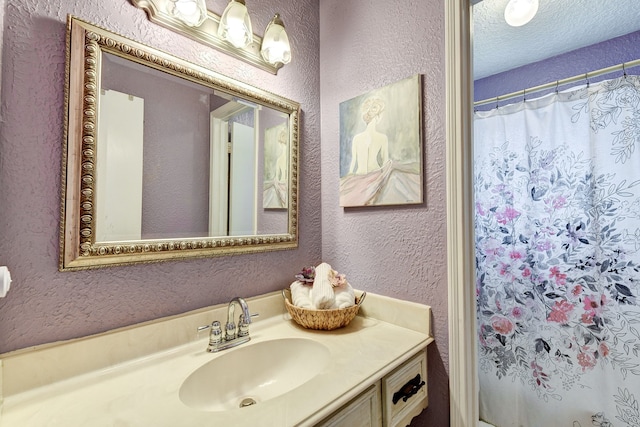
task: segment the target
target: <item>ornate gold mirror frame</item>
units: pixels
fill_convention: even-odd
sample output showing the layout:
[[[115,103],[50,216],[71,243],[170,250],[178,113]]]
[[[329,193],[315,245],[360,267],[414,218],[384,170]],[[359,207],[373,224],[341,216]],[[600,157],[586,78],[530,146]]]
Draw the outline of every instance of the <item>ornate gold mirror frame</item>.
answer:
[[[67,25],[67,63],[65,105],[67,111],[62,162],[61,227],[59,267],[60,271],[165,260],[238,254],[289,249],[298,247],[298,197],[299,153],[298,147],[300,107],[298,103],[232,79],[92,25],[70,16]],[[194,83],[205,86],[234,99],[245,100],[274,110],[288,117],[287,125],[290,140],[287,204],[287,232],[280,234],[182,238],[96,242],[96,172],[98,161],[98,147],[102,142],[98,133],[98,110],[101,91],[101,65],[103,52]]]

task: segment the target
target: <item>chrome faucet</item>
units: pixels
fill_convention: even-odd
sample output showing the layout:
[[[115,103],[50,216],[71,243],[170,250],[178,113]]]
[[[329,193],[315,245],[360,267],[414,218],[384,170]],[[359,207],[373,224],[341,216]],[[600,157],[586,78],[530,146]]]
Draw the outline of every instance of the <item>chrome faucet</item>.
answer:
[[[224,334],[222,333],[221,326],[219,321],[213,321],[211,325],[202,326],[198,328],[198,332],[210,328],[210,337],[207,352],[216,352],[237,346],[250,340],[249,331],[249,326],[251,319],[259,314],[250,314],[248,306],[245,300],[240,297],[235,297],[229,302],[227,316],[227,321],[225,325]],[[238,321],[238,325],[236,328],[234,312],[236,303],[241,308],[242,312],[239,317]]]
[[[225,341],[230,341],[243,336],[248,336],[248,324],[251,323],[251,317],[248,306],[243,298],[239,297],[235,297],[229,302],[227,316],[227,322],[225,326],[225,332],[224,337]],[[236,327],[234,317],[234,312],[235,304],[238,304],[242,311],[242,313],[239,318],[239,324],[237,330]],[[244,324],[246,326],[243,331],[241,328]]]

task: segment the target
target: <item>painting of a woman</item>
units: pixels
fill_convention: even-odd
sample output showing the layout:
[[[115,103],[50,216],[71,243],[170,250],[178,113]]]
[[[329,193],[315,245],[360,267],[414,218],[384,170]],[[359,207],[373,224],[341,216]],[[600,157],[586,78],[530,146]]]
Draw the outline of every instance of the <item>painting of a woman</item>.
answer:
[[[340,104],[341,142],[340,153],[341,169],[340,192],[340,205],[345,207],[356,206],[422,203],[421,147],[420,125],[421,115],[421,96],[419,75],[412,77],[366,94]]]
[[[389,160],[388,145],[388,138],[385,134],[378,131],[376,126],[384,110],[384,103],[380,98],[372,97],[365,100],[362,107],[362,118],[367,126],[365,130],[354,136],[352,144],[352,155],[351,164],[349,169],[351,174],[362,175],[381,168],[383,164]]]
[[[280,209],[288,207],[288,183],[289,175],[288,171],[289,137],[288,129],[286,125],[282,124],[265,130],[265,141],[263,199],[263,207],[266,209]]]

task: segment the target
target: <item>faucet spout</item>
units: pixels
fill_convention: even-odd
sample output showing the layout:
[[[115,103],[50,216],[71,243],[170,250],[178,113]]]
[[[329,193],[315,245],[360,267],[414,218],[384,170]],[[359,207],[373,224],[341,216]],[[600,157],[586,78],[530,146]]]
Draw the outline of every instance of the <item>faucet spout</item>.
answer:
[[[225,341],[230,341],[235,340],[238,336],[243,337],[247,336],[248,341],[248,324],[251,323],[251,317],[247,303],[242,297],[235,297],[230,301],[228,306],[227,321],[224,335]],[[239,318],[239,325],[236,327],[234,311],[236,303],[241,308],[242,312]]]
[[[251,317],[248,305],[244,299],[240,297],[235,297],[229,302],[228,311],[228,315],[227,324],[234,324],[234,307],[236,303],[241,307],[242,313],[244,317],[244,321],[247,323],[251,323]]]

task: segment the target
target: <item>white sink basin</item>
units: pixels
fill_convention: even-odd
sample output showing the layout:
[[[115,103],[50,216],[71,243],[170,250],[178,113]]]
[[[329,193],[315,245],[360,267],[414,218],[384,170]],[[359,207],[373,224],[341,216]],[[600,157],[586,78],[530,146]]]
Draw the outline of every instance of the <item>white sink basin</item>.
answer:
[[[314,377],[328,365],[330,353],[325,346],[313,340],[298,338],[286,338],[245,344],[233,349],[226,350],[214,359],[206,363],[189,375],[180,388],[179,395],[182,402],[191,408],[206,411],[226,411],[241,408],[269,400],[294,389]]]

